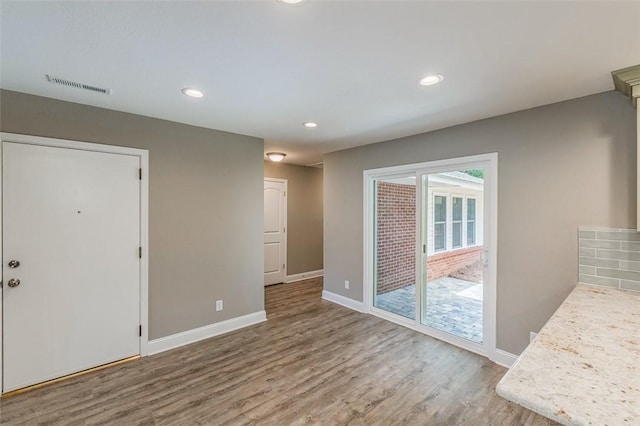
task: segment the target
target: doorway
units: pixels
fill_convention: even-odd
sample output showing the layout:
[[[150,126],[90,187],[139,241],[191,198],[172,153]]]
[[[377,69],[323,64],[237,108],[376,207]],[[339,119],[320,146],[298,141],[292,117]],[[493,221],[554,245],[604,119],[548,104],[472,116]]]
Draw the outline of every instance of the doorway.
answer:
[[[393,321],[469,350],[492,358],[495,351],[495,290],[497,206],[497,154],[483,155],[364,171],[364,248],[365,304],[371,314]]]
[[[264,285],[270,285],[284,282],[286,277],[287,241],[286,233],[287,223],[287,201],[286,197],[287,189],[287,180],[283,179],[269,178],[264,178]]]
[[[2,133],[2,258],[3,262],[2,315],[3,332],[2,373],[3,393],[26,387],[106,364],[145,354],[147,337],[147,179],[142,179],[142,170],[147,171],[148,152],[141,150]]]

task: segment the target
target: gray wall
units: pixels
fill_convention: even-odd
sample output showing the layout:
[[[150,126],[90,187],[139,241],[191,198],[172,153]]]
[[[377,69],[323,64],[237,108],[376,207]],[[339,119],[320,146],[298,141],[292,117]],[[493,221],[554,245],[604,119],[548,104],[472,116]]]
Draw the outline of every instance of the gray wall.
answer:
[[[323,169],[265,161],[264,166],[264,177],[287,179],[287,220],[288,224],[287,243],[287,274],[290,275],[323,269]]]
[[[527,346],[530,330],[538,331],[577,283],[577,230],[579,225],[618,228],[635,228],[636,115],[627,98],[614,91],[591,96],[387,142],[331,153],[324,158],[325,202],[324,289],[359,301],[363,301],[362,274],[362,220],[363,216],[362,195],[363,170],[368,169],[493,152],[499,152],[497,319],[497,346],[517,355]],[[351,290],[344,290],[344,279],[351,280]]]
[[[255,138],[124,113],[3,90],[0,94],[0,130],[7,132],[149,149],[149,282],[150,338],[153,339],[258,311],[263,310],[263,141]],[[224,299],[224,311],[215,312],[216,299]]]

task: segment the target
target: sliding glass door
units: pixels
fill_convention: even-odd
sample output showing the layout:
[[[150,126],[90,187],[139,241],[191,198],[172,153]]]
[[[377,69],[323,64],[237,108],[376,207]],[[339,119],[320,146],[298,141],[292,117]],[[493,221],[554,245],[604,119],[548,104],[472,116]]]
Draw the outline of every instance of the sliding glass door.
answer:
[[[365,279],[368,285],[369,312],[479,353],[488,353],[487,341],[495,347],[495,260],[489,262],[489,253],[496,252],[487,236],[492,230],[491,206],[495,205],[495,188],[488,184],[498,159],[489,154],[468,159],[451,160],[374,170],[364,172],[367,191],[365,198],[367,255],[365,261]]]
[[[477,207],[483,205],[484,195],[484,170],[480,168],[469,170],[454,170],[445,172],[422,174],[421,221],[422,252],[421,261],[421,297],[420,323],[426,326],[479,344],[483,343],[483,296],[484,270],[482,262],[483,251],[482,236],[482,217]]]

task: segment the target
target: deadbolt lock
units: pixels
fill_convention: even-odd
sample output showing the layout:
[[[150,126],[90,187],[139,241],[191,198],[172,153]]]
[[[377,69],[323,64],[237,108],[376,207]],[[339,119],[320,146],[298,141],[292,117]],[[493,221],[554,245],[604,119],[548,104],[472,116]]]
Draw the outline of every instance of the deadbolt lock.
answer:
[[[17,260],[10,260],[8,263],[8,267],[14,269],[19,267],[20,266],[20,262]]]

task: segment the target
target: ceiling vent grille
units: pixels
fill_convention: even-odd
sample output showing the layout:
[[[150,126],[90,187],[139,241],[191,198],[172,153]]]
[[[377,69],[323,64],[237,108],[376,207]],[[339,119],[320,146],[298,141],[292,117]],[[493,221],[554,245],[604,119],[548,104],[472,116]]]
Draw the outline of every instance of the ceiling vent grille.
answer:
[[[111,89],[97,87],[95,86],[69,80],[57,77],[52,76],[47,74],[46,77],[48,82],[65,86],[70,87],[87,90],[108,95],[111,95]]]

